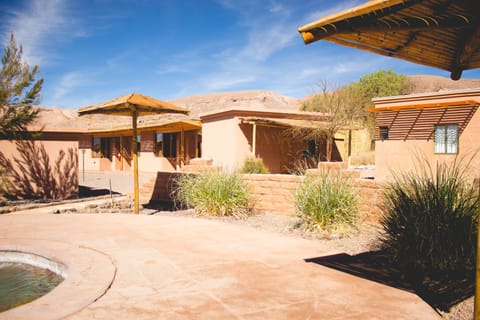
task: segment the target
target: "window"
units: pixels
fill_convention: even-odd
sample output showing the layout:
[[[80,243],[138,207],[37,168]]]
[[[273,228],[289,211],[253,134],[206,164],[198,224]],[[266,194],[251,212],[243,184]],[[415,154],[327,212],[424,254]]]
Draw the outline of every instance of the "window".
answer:
[[[454,124],[455,125],[436,125],[434,131],[434,152],[438,154],[454,154],[458,153],[458,125]]]
[[[92,158],[110,158],[111,153],[110,152],[110,138],[107,138],[93,137],[92,146]]]
[[[383,142],[383,140],[388,140],[389,134],[389,128],[385,126],[380,126],[379,129],[379,134],[380,138]]]
[[[178,133],[156,133],[155,152],[156,156],[167,157],[172,158],[177,156],[177,139]]]

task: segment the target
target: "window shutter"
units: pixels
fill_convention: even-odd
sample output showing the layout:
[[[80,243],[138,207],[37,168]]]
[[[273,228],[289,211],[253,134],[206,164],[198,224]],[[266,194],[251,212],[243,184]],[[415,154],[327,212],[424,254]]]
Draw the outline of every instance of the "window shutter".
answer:
[[[447,126],[446,127],[446,153],[457,153],[458,130],[458,126],[456,125],[449,125]]]
[[[445,147],[446,127],[444,126],[435,126],[434,141],[434,152],[437,153],[445,153]]]

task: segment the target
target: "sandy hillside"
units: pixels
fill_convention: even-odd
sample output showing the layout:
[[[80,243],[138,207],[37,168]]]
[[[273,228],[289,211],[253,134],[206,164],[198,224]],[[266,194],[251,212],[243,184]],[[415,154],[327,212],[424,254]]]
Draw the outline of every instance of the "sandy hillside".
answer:
[[[480,79],[469,79],[463,78],[457,81],[452,80],[448,78],[439,76],[423,75],[414,75],[409,77],[411,81],[411,93],[415,94],[416,93],[435,92],[449,90],[453,90],[475,88],[480,88]]]
[[[252,108],[261,108],[287,110],[297,110],[298,99],[278,94],[270,91],[256,90],[251,90],[247,91],[230,92],[218,93],[213,93],[207,94],[173,99],[168,101],[174,104],[185,107],[191,110],[191,116],[198,117],[200,114],[231,107]]]

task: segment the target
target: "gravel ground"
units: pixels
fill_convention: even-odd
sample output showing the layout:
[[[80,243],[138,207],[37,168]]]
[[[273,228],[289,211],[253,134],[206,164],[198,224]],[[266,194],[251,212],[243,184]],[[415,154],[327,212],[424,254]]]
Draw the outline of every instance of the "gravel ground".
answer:
[[[284,234],[289,236],[305,238],[313,241],[317,241],[323,245],[328,245],[332,250],[336,250],[350,255],[354,255],[374,250],[376,246],[376,241],[381,231],[378,227],[366,224],[360,225],[356,230],[352,230],[346,235],[322,235],[311,233],[307,233],[296,227],[297,221],[296,217],[273,214],[257,214],[250,216],[246,219],[237,219],[229,217],[208,217],[196,215],[194,210],[183,210],[181,211],[164,211],[152,213],[156,215],[174,215],[189,216],[202,219],[213,219],[235,224],[243,225],[257,229]],[[454,306],[447,312],[439,312],[442,319],[451,320],[465,320],[473,318],[473,313],[474,297],[469,298]]]

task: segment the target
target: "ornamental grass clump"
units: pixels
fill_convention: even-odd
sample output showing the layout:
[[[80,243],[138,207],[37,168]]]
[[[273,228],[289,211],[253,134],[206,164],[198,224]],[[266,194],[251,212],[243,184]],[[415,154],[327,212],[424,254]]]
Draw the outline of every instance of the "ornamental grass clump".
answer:
[[[245,160],[244,165],[240,168],[239,172],[243,174],[267,174],[270,172],[269,171],[265,165],[262,158],[258,158],[250,157]]]
[[[425,161],[420,161],[415,171],[394,175],[394,180],[385,187],[383,194],[383,215],[381,223],[385,231],[384,235],[380,238],[380,246],[393,264],[407,278],[420,280],[427,276],[431,277],[448,276],[462,276],[472,273],[475,267],[475,253],[477,234],[477,220],[479,200],[477,187],[468,176],[469,163],[458,159],[449,164],[439,163],[433,168]]]
[[[176,196],[176,200],[182,205],[188,208],[194,208],[199,215],[222,216],[232,216],[238,218],[242,218],[247,216],[249,212],[249,192],[247,187],[238,174],[225,172],[213,171],[209,171],[195,175],[182,175],[176,182],[177,187]]]
[[[310,231],[314,231],[337,232],[341,230],[347,230],[352,227],[355,223],[358,211],[358,196],[356,191],[353,187],[350,179],[339,174],[330,174],[326,171],[317,176],[306,176],[298,188],[295,194],[295,206],[300,222],[301,227],[305,230]]]

